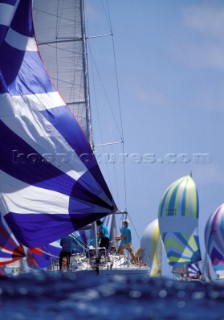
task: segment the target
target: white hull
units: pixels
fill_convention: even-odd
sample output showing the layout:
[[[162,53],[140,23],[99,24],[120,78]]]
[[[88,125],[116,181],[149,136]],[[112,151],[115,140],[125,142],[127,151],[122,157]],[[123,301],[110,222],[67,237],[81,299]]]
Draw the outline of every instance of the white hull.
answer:
[[[149,276],[150,272],[150,268],[147,266],[141,266],[133,264],[130,262],[128,257],[124,256],[109,256],[109,262],[105,257],[101,258],[97,264],[94,256],[90,259],[84,256],[78,255],[72,257],[69,270],[66,269],[61,271],[59,269],[58,264],[52,265],[49,271],[68,272],[76,273],[80,275],[89,274],[101,275],[112,276],[120,275],[129,276]]]
[[[115,276],[123,276],[134,277],[149,276],[150,272],[150,268],[147,266],[141,266],[131,263],[128,256],[120,255],[109,255],[109,258],[103,255],[96,261],[96,256],[89,257],[89,258],[84,255],[76,254],[71,257],[70,268],[68,269],[59,270],[59,260],[53,260],[51,266],[44,270],[42,269],[33,269],[28,267],[26,262],[24,260],[23,268],[18,268],[18,262],[13,264],[8,265],[3,268],[6,274],[5,275],[13,276],[17,276],[26,273],[41,272],[60,273],[67,272],[76,274],[81,276],[88,275]]]

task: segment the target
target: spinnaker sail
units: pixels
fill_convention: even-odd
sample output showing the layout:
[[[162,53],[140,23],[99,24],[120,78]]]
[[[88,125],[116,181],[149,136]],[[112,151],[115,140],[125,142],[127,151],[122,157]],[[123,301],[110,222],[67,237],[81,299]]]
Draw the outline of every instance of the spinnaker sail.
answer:
[[[201,260],[201,255],[199,243],[198,226],[199,210],[198,193],[193,179],[189,176],[186,176],[179,179],[170,185],[165,192],[161,200],[158,213],[159,227],[169,264],[174,267],[181,267]]]
[[[205,241],[206,249],[211,261],[212,265],[212,266],[218,277],[219,278],[224,278],[224,204],[222,204],[213,212],[207,222],[205,230]]]
[[[11,263],[24,258],[26,254],[25,255],[25,250],[24,246],[20,244],[12,233],[9,227],[0,218],[0,266],[4,266]]]
[[[188,267],[188,275],[189,279],[200,279],[200,278],[202,275],[201,269],[199,265],[199,262],[194,262],[196,263],[191,263]]]
[[[35,39],[32,18],[32,0],[5,1],[1,0],[0,5],[0,135],[0,212],[19,242],[31,248],[50,243],[94,221],[112,213],[116,210],[116,205],[102,175],[87,138],[80,126],[51,82],[40,55]]]
[[[148,265],[150,268],[150,276],[152,277],[157,276],[161,276],[162,268],[162,241],[160,235],[158,222],[157,218],[150,223],[144,231],[141,240],[140,248],[142,256],[142,260],[144,264]]]
[[[58,259],[61,249],[59,243],[55,242],[43,246],[43,247],[32,248],[27,248],[18,242],[18,241],[6,223],[2,220],[0,220],[0,266],[7,266],[9,265],[13,267],[15,262],[26,258],[26,262],[29,267],[34,267],[42,268],[47,267],[51,265],[53,259]],[[19,266],[16,263],[15,266]]]
[[[45,268],[50,266],[54,264],[54,261],[58,262],[60,251],[61,253],[61,247],[58,241],[53,242],[53,243],[45,245],[41,247],[33,248],[27,248],[26,257],[28,266],[32,268]]]

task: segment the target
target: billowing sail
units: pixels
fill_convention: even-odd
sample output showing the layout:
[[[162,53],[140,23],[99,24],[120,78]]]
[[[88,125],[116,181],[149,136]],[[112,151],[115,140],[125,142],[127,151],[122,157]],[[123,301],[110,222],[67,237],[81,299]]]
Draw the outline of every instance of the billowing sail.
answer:
[[[25,257],[25,253],[24,246],[19,243],[12,233],[10,229],[0,218],[0,266],[6,265],[21,259]]]
[[[174,267],[186,265],[201,260],[201,256],[199,244],[198,227],[199,208],[198,197],[198,193],[193,179],[189,176],[185,176],[171,184],[165,192],[161,200],[158,213],[159,227],[162,238],[165,248],[169,264]]]
[[[190,263],[192,264],[188,265],[188,275],[190,279],[196,279],[200,278],[202,274],[201,269],[198,262],[194,262],[196,263]]]
[[[86,63],[85,38],[83,7],[83,0],[68,0],[64,1],[58,0],[34,0],[33,14],[35,34],[40,52],[49,74],[52,81],[75,116],[88,138],[91,138],[89,98],[88,91],[88,83]]]
[[[115,204],[94,157],[88,140],[74,117],[51,82],[41,59],[35,40],[32,19],[32,0],[6,1],[0,0],[0,160],[0,212],[12,230],[19,242],[31,248],[50,243],[116,210]]]
[[[162,243],[159,230],[158,219],[155,219],[150,223],[144,231],[144,232],[142,236],[140,246],[142,257],[143,262],[150,267],[150,276],[152,277],[161,275],[162,257]]]
[[[205,243],[207,252],[211,260],[212,266],[219,278],[224,278],[224,204],[222,204],[215,210],[208,220],[206,225],[205,232]]]
[[[51,265],[52,259],[58,259],[61,249],[59,243],[55,242],[45,245],[41,247],[30,249],[32,248],[26,248],[21,244],[17,240],[13,234],[10,229],[4,221],[0,220],[0,266],[8,265],[18,260],[20,260],[26,257],[27,263],[30,266],[37,266],[41,268],[46,267]]]
[[[29,267],[36,268],[43,268],[47,267],[51,265],[53,260],[57,260],[59,259],[59,255],[61,251],[61,247],[59,243],[55,241],[55,242],[45,245],[42,247],[32,248],[34,249],[28,248],[27,251],[26,255],[27,259],[27,263]]]

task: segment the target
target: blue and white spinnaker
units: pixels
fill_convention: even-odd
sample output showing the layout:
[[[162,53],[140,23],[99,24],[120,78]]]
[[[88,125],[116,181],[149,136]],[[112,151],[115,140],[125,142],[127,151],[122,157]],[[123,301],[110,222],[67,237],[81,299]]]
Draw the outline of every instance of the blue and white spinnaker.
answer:
[[[19,242],[31,248],[50,243],[104,216],[112,213],[116,210],[116,206],[98,166],[87,138],[76,120],[51,82],[41,59],[35,39],[32,18],[32,0],[0,0],[0,183],[0,213],[12,230]]]

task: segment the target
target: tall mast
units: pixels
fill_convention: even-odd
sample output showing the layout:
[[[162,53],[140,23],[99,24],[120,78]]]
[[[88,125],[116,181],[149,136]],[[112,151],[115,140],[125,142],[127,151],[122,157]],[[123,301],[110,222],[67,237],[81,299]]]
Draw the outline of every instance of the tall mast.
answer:
[[[84,87],[86,106],[87,128],[87,134],[92,149],[94,148],[93,141],[92,122],[91,116],[90,101],[89,83],[88,66],[87,48],[86,41],[86,34],[85,21],[85,17],[84,0],[80,0],[81,2],[81,6],[80,4],[81,10],[81,17],[82,33],[82,37],[83,53],[84,77]]]

